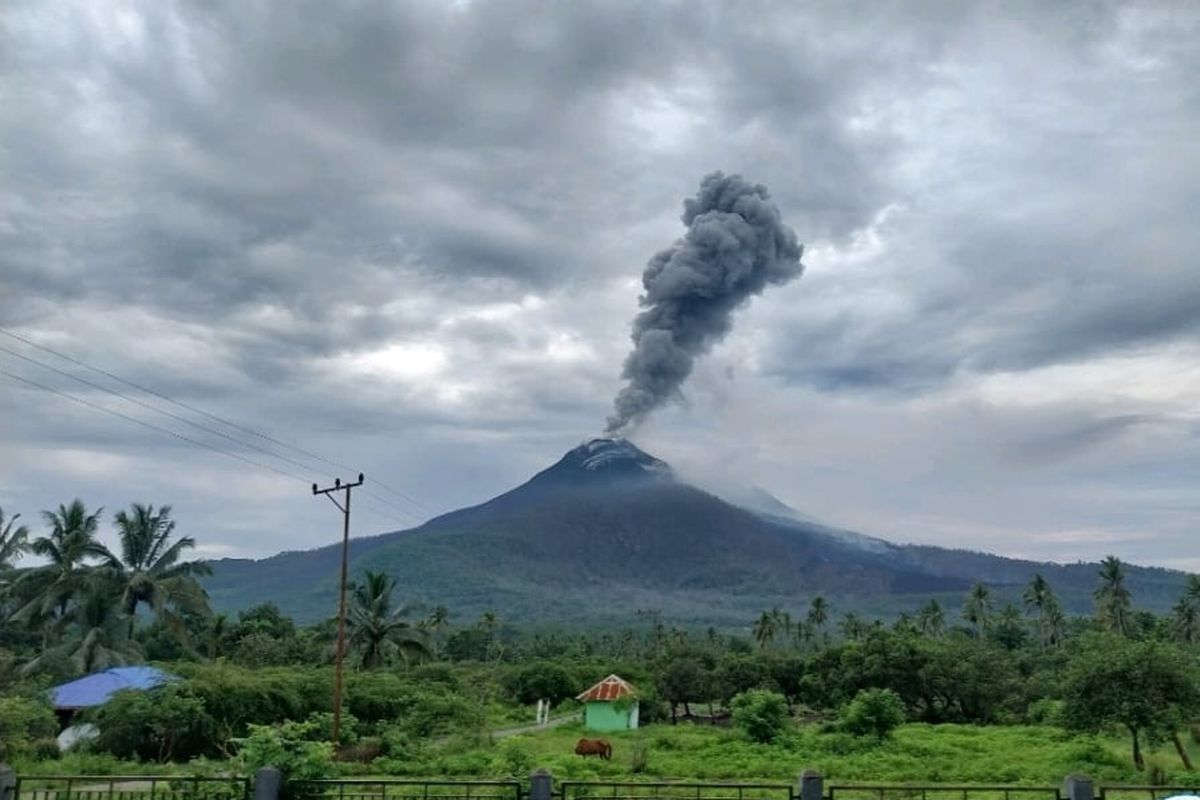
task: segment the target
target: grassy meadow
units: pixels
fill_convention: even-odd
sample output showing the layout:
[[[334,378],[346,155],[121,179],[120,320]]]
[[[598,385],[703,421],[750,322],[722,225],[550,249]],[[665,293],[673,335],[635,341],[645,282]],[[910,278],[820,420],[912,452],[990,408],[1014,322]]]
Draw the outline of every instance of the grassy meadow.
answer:
[[[548,768],[558,779],[657,779],[794,781],[803,769],[816,769],[833,782],[890,782],[1059,784],[1067,774],[1081,772],[1106,783],[1143,783],[1147,775],[1132,768],[1125,739],[1070,733],[1051,726],[995,726],[906,724],[881,743],[840,733],[822,733],[817,725],[800,726],[773,744],[756,744],[735,730],[689,725],[652,725],[637,731],[604,734],[614,747],[611,762],[573,755],[574,743],[582,736],[594,736],[577,723],[493,741],[464,737],[421,749],[404,762],[388,762],[386,773],[373,764],[360,771],[368,775],[451,776],[521,776],[538,767]],[[1189,783],[1197,779],[1184,771],[1170,744],[1148,752],[1148,770],[1158,766],[1169,781]],[[1192,757],[1200,762],[1200,746],[1189,741]]]

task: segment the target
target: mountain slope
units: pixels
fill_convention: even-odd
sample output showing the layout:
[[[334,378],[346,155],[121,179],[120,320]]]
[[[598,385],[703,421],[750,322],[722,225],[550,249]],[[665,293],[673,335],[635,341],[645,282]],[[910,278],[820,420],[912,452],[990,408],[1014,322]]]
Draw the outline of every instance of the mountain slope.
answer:
[[[493,608],[509,621],[625,624],[638,609],[659,609],[665,619],[691,624],[740,625],[772,604],[796,609],[817,593],[838,599],[841,605],[881,613],[913,607],[931,595],[959,596],[978,575],[1000,585],[1023,583],[1036,568],[1052,568],[985,555],[899,545],[810,522],[781,504],[764,504],[769,513],[738,506],[678,480],[668,465],[623,440],[598,439],[579,446],[522,485],[483,504],[445,514],[417,528],[351,542],[352,571],[383,570],[397,578],[407,598],[446,606],[462,618]],[[256,561],[218,560],[207,584],[217,608],[234,609],[270,600],[303,620],[328,615],[333,606],[339,550],[334,546]],[[1137,569],[1130,577],[1136,593],[1141,582],[1167,588],[1182,581],[1176,574],[1163,571],[1151,582]],[[1072,586],[1063,586],[1073,598],[1082,576],[1067,574]]]

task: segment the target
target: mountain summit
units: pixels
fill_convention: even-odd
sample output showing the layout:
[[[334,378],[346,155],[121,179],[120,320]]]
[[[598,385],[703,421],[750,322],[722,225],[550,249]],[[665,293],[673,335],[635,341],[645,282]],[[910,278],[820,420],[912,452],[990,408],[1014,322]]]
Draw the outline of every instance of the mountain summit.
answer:
[[[911,609],[935,595],[954,605],[974,580],[982,580],[1015,597],[1035,570],[1043,573],[1069,605],[1087,609],[1095,579],[1095,565],[1047,565],[929,547],[900,546],[872,537],[825,526],[797,514],[759,490],[747,500],[725,500],[682,481],[670,466],[622,438],[599,438],[584,442],[523,484],[484,503],[444,514],[414,529],[351,541],[352,572],[383,571],[395,577],[409,600],[446,606],[462,620],[492,609],[511,622],[628,625],[638,609],[658,609],[663,618],[684,625],[741,625],[769,606],[798,610],[819,593],[841,605],[886,614]],[[303,621],[329,616],[336,592],[340,548],[333,546],[255,561],[230,559],[213,562],[214,575],[205,582],[217,607],[228,611],[270,600]],[[1167,606],[1183,581],[1180,573],[1131,568],[1130,583],[1142,604]]]
[[[648,481],[672,481],[674,477],[670,467],[664,462],[644,452],[626,438],[595,438],[567,452],[556,464],[531,478],[528,485],[545,486],[575,486]]]

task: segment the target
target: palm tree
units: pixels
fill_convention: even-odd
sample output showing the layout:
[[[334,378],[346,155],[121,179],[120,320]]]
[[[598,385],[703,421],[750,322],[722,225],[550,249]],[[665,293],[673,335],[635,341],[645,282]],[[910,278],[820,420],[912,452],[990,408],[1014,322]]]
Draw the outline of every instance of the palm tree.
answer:
[[[28,551],[29,547],[28,538],[29,530],[25,525],[17,526],[17,521],[21,515],[15,514],[6,519],[3,509],[0,507],[0,572],[5,572],[11,570],[24,553]]]
[[[987,587],[980,582],[976,582],[972,587],[964,605],[963,617],[972,624],[975,635],[978,639],[989,626],[989,612],[991,604],[991,594]]]
[[[764,649],[774,640],[776,633],[776,619],[769,611],[763,611],[760,617],[755,622],[752,629],[752,634],[760,649]]]
[[[203,562],[180,562],[183,551],[196,547],[194,539],[188,535],[172,540],[176,523],[170,519],[170,506],[163,506],[156,511],[154,506],[134,503],[128,513],[122,509],[114,518],[120,541],[120,557],[107,552],[107,562],[102,568],[120,592],[121,611],[128,617],[131,637],[133,633],[138,607],[143,604],[180,635],[184,629],[179,613],[207,616],[211,614],[206,593],[195,577],[211,574],[211,568]]]
[[[49,563],[25,574],[18,583],[18,590],[23,588],[30,598],[17,613],[18,618],[31,622],[49,616],[64,617],[73,594],[80,590],[89,568],[88,560],[108,557],[109,553],[96,538],[102,508],[89,515],[81,500],[76,499],[67,506],[60,504],[56,511],[42,511],[43,518],[50,527],[50,533],[33,541],[29,550]]]
[[[431,632],[431,644],[435,658],[440,648],[440,644],[445,631],[449,626],[449,612],[445,605],[439,605],[434,607],[427,617],[420,624],[424,629]]]
[[[1195,643],[1200,642],[1200,575],[1190,575],[1184,591],[1179,600],[1173,608],[1172,628],[1177,639],[1185,643]]]
[[[1046,618],[1048,610],[1057,604],[1057,600],[1049,583],[1040,573],[1036,573],[1030,582],[1023,595],[1024,603],[1027,611],[1036,614],[1036,623],[1041,646],[1044,650],[1048,644],[1046,625]]]
[[[793,632],[793,623],[790,613],[782,610],[777,606],[772,608],[770,613],[775,626],[776,635],[785,641],[790,640]]]
[[[388,575],[367,570],[362,580],[351,585],[350,608],[347,618],[348,645],[359,653],[359,666],[364,669],[376,668],[390,662],[395,655],[406,662],[431,655],[427,633],[407,618],[415,606],[393,607],[392,595],[395,588],[395,580]]]
[[[141,661],[141,649],[137,642],[128,636],[127,620],[122,613],[109,584],[97,575],[92,575],[83,583],[64,613],[54,624],[60,628],[61,642],[57,645],[47,649],[25,666],[25,672],[32,672],[44,665],[65,661],[78,673],[84,674]]]
[[[846,613],[839,624],[843,637],[849,640],[859,640],[866,634],[868,627],[856,613],[852,611]]]
[[[1047,609],[1045,619],[1047,643],[1052,646],[1057,646],[1061,644],[1066,635],[1067,619],[1060,605],[1056,602]]]
[[[1200,575],[1193,574],[1188,576],[1185,592],[1186,596],[1196,603],[1200,603]]]
[[[825,639],[825,625],[827,624],[829,616],[829,604],[823,596],[818,595],[812,598],[806,619],[814,632],[819,634]]]
[[[931,599],[928,604],[921,608],[918,614],[918,625],[921,632],[926,635],[936,637],[941,635],[945,626],[945,614],[943,609],[936,599]]]
[[[1124,584],[1125,577],[1124,566],[1118,558],[1110,555],[1101,562],[1099,572],[1100,584],[1094,592],[1098,620],[1105,629],[1122,636],[1128,636],[1132,611],[1131,606],[1132,596]]]
[[[1181,642],[1190,644],[1200,642],[1200,604],[1198,604],[1185,594],[1175,605],[1172,609],[1172,626],[1175,637]]]
[[[489,661],[499,657],[501,650],[496,640],[496,634],[500,626],[499,618],[495,612],[489,609],[482,614],[477,627],[485,633],[485,659]],[[654,631],[655,635],[656,651],[663,641],[665,634],[660,621],[656,621]]]

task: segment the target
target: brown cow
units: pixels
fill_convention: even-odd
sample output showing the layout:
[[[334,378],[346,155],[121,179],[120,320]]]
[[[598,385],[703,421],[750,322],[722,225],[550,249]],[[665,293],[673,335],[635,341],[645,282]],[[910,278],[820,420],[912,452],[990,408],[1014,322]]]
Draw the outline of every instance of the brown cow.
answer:
[[[596,755],[605,760],[610,760],[612,755],[612,749],[611,745],[607,740],[601,739],[588,739],[584,738],[579,740],[576,745],[574,752],[578,755],[585,757],[592,755]]]

